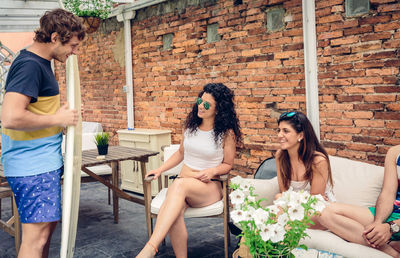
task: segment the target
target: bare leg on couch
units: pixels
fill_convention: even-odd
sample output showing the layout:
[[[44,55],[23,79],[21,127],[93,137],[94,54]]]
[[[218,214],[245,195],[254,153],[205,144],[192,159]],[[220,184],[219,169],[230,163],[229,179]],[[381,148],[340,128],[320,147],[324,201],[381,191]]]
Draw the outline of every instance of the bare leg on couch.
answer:
[[[344,239],[350,242],[357,243],[363,245],[369,246],[365,240],[363,236],[365,226],[369,225],[374,222],[374,217],[368,208],[364,207],[340,203],[332,203],[325,208],[320,216],[319,221],[321,224],[332,232]],[[390,245],[384,244],[378,249],[384,252],[393,257],[400,257],[400,253]],[[399,245],[400,248],[400,242]]]

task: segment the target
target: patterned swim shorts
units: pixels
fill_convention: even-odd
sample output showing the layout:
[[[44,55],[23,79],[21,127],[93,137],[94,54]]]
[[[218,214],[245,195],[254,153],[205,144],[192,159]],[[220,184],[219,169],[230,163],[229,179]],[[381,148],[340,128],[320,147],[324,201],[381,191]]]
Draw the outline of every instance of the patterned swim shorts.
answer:
[[[59,221],[61,217],[61,178],[63,171],[63,167],[59,168],[59,169],[41,174],[32,176],[18,177],[8,177],[6,178],[14,194],[16,203],[17,205],[21,223],[31,223],[50,222]]]

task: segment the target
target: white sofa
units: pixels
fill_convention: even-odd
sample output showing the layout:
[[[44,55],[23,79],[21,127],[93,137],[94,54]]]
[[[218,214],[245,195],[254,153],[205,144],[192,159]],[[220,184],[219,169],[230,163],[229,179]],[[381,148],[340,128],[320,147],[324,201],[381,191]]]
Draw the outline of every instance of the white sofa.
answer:
[[[383,180],[384,168],[379,166],[374,165],[339,157],[330,156],[334,185],[333,189],[338,202],[366,206],[366,207],[375,206],[376,201],[381,190]],[[366,246],[347,242],[329,231],[315,230],[308,229],[307,232],[310,237],[303,240],[302,241],[307,247],[331,252],[347,257],[363,258],[370,257],[391,257],[380,251]],[[268,199],[262,204],[267,205],[272,203],[275,194],[279,192],[279,189],[276,177],[270,180],[254,179],[256,192],[259,196]]]

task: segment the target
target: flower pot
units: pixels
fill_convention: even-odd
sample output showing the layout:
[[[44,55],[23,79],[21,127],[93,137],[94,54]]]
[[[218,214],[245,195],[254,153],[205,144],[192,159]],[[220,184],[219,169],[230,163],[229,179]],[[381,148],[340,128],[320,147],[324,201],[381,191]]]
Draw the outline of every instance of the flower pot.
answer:
[[[87,32],[89,34],[94,32],[99,28],[101,21],[102,20],[98,17],[84,16],[83,18],[82,16],[83,22],[83,24],[86,29],[86,34]]]
[[[97,145],[98,153],[100,155],[107,155],[108,151],[108,145]]]
[[[257,254],[257,253],[253,256],[250,254],[249,247],[244,244],[244,237],[242,237],[240,243],[240,247],[233,253],[232,257],[235,258],[241,257],[242,258],[288,258],[293,257],[291,253],[293,249],[294,248],[288,249],[283,249],[285,250],[276,251],[280,254]]]

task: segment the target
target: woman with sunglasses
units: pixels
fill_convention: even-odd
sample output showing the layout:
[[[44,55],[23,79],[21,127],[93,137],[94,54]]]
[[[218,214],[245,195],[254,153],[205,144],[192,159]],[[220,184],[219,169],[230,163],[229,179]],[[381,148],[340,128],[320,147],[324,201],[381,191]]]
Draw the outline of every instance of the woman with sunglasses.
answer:
[[[183,166],[178,178],[169,186],[166,198],[160,209],[152,236],[137,257],[154,257],[160,244],[168,233],[176,256],[177,257],[187,257],[187,240],[188,236],[184,220],[184,213],[187,207],[205,207],[222,199],[222,192],[221,183],[212,180],[218,176],[229,173],[233,165],[237,144],[241,143],[242,137],[238,119],[234,107],[233,99],[234,93],[222,83],[212,83],[204,86],[185,121],[184,136],[179,149],[159,168],[148,172],[147,176],[154,176],[155,180],[164,172],[177,165],[183,160]]]
[[[305,190],[314,195],[321,194],[326,200],[335,201],[332,189],[332,181],[331,170],[328,155],[324,148],[320,144],[316,136],[313,128],[309,120],[303,113],[294,111],[292,112],[286,112],[281,115],[278,120],[278,139],[280,144],[280,148],[276,153],[276,159],[277,175],[280,192],[286,191],[291,187],[296,191]],[[318,224],[313,228],[318,228]]]

